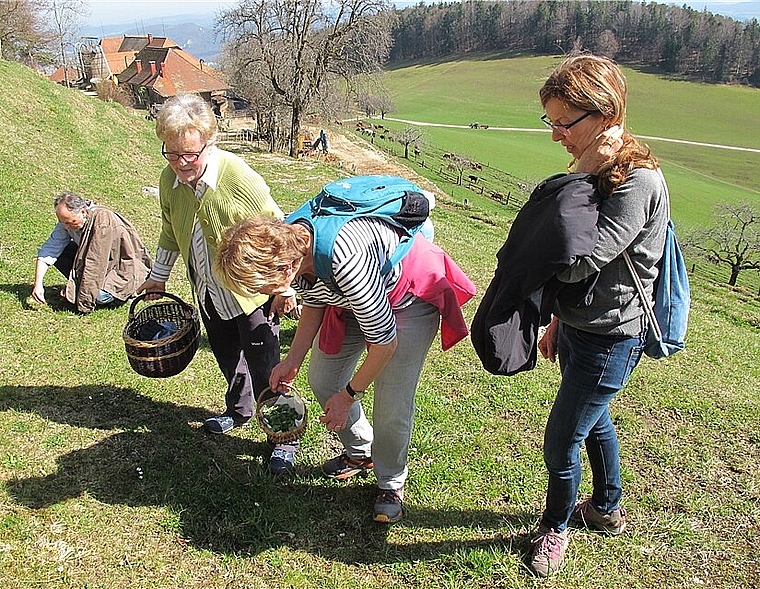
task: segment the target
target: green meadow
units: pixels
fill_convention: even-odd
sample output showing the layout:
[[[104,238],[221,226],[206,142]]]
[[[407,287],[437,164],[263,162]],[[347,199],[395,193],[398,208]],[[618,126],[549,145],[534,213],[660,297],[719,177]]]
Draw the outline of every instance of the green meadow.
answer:
[[[543,113],[537,91],[560,59],[549,57],[529,57],[513,59],[495,55],[460,59],[444,63],[426,63],[396,68],[385,74],[384,82],[391,90],[397,109],[387,117],[419,122],[466,126],[464,130],[424,125],[427,141],[438,148],[457,153],[528,180],[537,180],[564,169],[570,158],[560,145],[550,146],[550,135],[539,118]],[[760,162],[760,89],[720,86],[668,79],[658,75],[624,67],[629,87],[628,124],[634,134],[643,136],[661,162],[669,183],[672,196],[672,216],[683,230],[703,225],[711,221],[714,203],[745,201],[760,203],[760,189],[756,175]],[[744,151],[669,142],[655,138],[669,139],[753,149]],[[469,129],[471,122],[497,127],[520,130]],[[384,125],[398,129],[407,125],[389,120]]]
[[[654,589],[760,587],[760,403],[760,307],[755,288],[730,289],[698,273],[692,278],[693,303],[686,351],[664,362],[645,359],[611,409],[620,438],[629,532],[617,539],[573,529],[566,567],[549,581],[532,578],[525,566],[532,532],[543,506],[546,475],[542,460],[542,431],[560,378],[556,366],[540,360],[535,370],[505,379],[486,374],[467,340],[445,353],[434,343],[420,383],[406,492],[407,516],[395,526],[379,526],[371,520],[374,476],[339,484],[319,476],[319,466],[338,449],[337,439],[317,422],[319,412],[302,371],[296,384],[309,404],[310,420],[294,476],[274,479],[265,469],[270,449],[255,423],[222,437],[205,436],[199,425],[223,406],[223,380],[205,340],[187,370],[169,379],[144,379],[129,368],[121,335],[131,308],[100,309],[85,317],[72,313],[57,294],[64,280],[51,269],[46,279],[47,308],[29,302],[35,253],[53,226],[52,196],[63,189],[73,190],[126,214],[153,249],[159,232],[159,202],[142,188],[155,187],[164,162],[152,126],[142,115],[55,85],[19,65],[0,61],[0,85],[15,91],[0,94],[0,112],[7,134],[0,146],[0,573],[6,587],[45,589],[303,589],[470,588]],[[387,82],[411,93],[397,92],[398,118],[467,125],[471,123],[539,128],[536,91],[554,61],[542,58],[415,65],[387,73]],[[632,96],[631,119],[638,133],[703,141],[758,147],[757,95],[732,88],[684,86],[729,115],[701,119],[714,133],[664,115],[649,119],[646,109],[671,103],[677,83],[630,70],[631,88],[646,84],[657,96]],[[466,207],[444,187],[434,214],[436,238],[484,292],[513,212],[474,198]],[[567,158],[546,134],[430,128],[430,139],[451,142],[444,149],[468,153],[527,180],[563,169]],[[700,224],[719,187],[757,199],[752,183],[707,166],[700,151],[651,142],[663,160],[673,191],[674,216],[684,224]],[[346,174],[342,167],[264,153],[249,145],[228,144],[265,177],[282,209],[290,210],[329,181]],[[189,286],[177,267],[168,289],[191,301]],[[286,352],[297,324],[283,320],[281,345]],[[475,312],[479,296],[464,307],[469,320]],[[685,116],[685,107],[672,106],[671,115]],[[492,69],[473,76],[474,65]],[[591,491],[586,470],[582,493]],[[372,394],[362,401],[371,414]]]

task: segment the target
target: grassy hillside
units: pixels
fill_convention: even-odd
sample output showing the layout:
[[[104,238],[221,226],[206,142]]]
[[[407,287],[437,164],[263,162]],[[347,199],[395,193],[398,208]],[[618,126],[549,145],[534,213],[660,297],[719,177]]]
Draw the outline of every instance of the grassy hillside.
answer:
[[[666,362],[645,361],[612,409],[621,439],[626,505],[631,531],[617,540],[574,530],[566,569],[548,584],[534,580],[522,566],[543,501],[546,481],[541,452],[542,431],[559,379],[557,368],[543,361],[533,371],[509,379],[485,374],[468,341],[443,354],[435,343],[420,383],[406,497],[409,516],[391,528],[376,526],[370,516],[374,478],[340,484],[318,476],[319,465],[336,451],[336,440],[315,420],[320,411],[311,400],[311,420],[294,478],[275,480],[266,473],[267,448],[262,431],[255,424],[218,439],[202,434],[198,425],[222,407],[222,380],[206,342],[183,374],[164,380],[142,378],[129,369],[121,336],[129,309],[98,310],[86,317],[71,313],[56,294],[63,280],[51,271],[47,279],[50,308],[28,305],[35,249],[52,227],[51,195],[64,188],[76,190],[128,215],[152,246],[158,232],[158,204],[140,189],[154,185],[163,164],[151,125],[137,115],[51,84],[22,67],[0,61],[0,86],[15,89],[0,95],[6,138],[0,145],[0,370],[0,576],[6,587],[100,589],[431,588],[529,588],[594,589],[616,585],[638,589],[758,587],[760,514],[760,366],[760,306],[757,300],[696,278],[688,350]],[[435,211],[436,239],[452,254],[483,291],[492,273],[495,253],[504,238],[504,225],[485,222],[468,209],[442,199]],[[282,208],[290,208],[345,171],[317,163],[240,150],[267,180]],[[186,297],[190,292],[177,269],[168,288]],[[283,349],[287,347],[296,324],[283,323]],[[297,384],[308,400],[312,398],[302,373]],[[471,319],[477,299],[464,308]],[[371,413],[371,393],[363,402]]]
[[[625,67],[629,87],[628,124],[634,133],[644,136],[662,162],[671,187],[674,219],[685,228],[703,225],[710,220],[714,203],[724,201],[760,202],[756,171],[760,166],[760,118],[753,114],[760,111],[760,89],[720,86],[673,80]],[[457,152],[524,178],[542,178],[564,168],[570,158],[561,146],[549,147],[549,134],[539,119],[542,112],[537,91],[560,59],[549,57],[508,58],[495,55],[470,57],[450,62],[411,65],[388,72],[384,81],[392,90],[396,108],[391,117],[421,122],[467,125],[474,121],[496,127],[540,130],[544,133],[424,127],[430,142],[441,149]],[[655,137],[750,148],[755,152],[737,151],[659,141]]]

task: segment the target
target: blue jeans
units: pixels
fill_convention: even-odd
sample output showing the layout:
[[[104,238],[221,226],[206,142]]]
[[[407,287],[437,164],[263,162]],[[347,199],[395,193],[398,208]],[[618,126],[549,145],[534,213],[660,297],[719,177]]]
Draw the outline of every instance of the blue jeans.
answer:
[[[593,479],[592,505],[601,513],[607,513],[619,507],[622,494],[620,477],[619,444],[609,410],[609,404],[626,383],[641,357],[645,339],[644,334],[634,337],[597,335],[579,330],[560,322],[558,341],[558,350],[562,380],[546,426],[544,441],[544,460],[550,474],[545,509],[541,521],[544,525],[557,531],[564,531],[575,505],[581,478],[580,445],[585,442]]]

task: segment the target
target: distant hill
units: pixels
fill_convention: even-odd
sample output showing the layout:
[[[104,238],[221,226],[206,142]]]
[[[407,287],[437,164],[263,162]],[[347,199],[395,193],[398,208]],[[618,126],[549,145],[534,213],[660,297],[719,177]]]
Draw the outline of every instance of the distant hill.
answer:
[[[152,34],[156,36],[168,37],[177,43],[181,48],[194,56],[211,64],[218,61],[221,53],[221,41],[217,41],[214,34],[214,16],[183,15],[168,17],[158,17],[146,19],[135,19],[131,22],[118,23],[106,25],[84,27],[81,32],[82,36],[101,38],[140,34],[138,35]]]

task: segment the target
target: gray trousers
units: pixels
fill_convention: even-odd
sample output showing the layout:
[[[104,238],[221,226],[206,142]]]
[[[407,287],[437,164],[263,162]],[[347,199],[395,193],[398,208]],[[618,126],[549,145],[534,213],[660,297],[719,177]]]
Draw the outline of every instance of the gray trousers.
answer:
[[[409,307],[394,311],[397,328],[397,348],[392,358],[374,382],[373,411],[373,424],[369,423],[360,402],[355,402],[349,414],[347,426],[337,434],[350,458],[372,457],[379,489],[402,490],[408,474],[407,460],[415,413],[415,394],[426,356],[438,330],[440,318],[437,308],[417,298]],[[329,356],[318,349],[318,334],[311,351],[308,374],[309,384],[323,408],[330,397],[341,390],[349,382],[366,347],[364,337],[353,315],[347,312],[345,337],[340,353]]]

